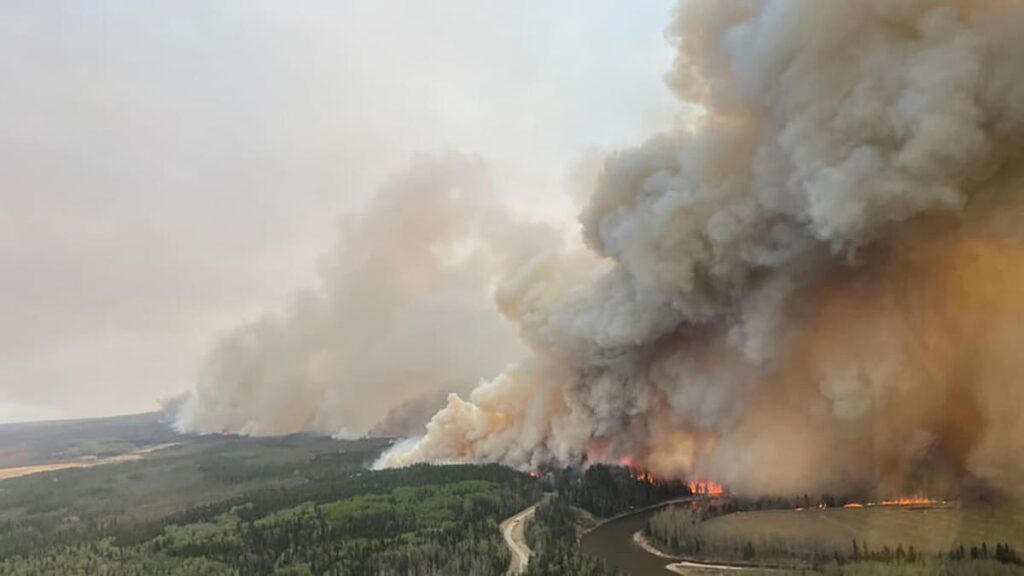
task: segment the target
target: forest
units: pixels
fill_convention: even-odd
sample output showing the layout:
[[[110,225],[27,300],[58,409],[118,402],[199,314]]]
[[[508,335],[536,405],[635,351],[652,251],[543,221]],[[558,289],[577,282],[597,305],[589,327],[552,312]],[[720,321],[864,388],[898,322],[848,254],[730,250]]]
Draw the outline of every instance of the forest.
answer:
[[[542,498],[542,481],[501,466],[416,466],[398,470],[370,471],[369,466],[391,442],[385,439],[342,440],[296,435],[276,438],[243,438],[228,436],[173,436],[177,442],[135,461],[42,473],[0,481],[0,575],[120,576],[203,575],[350,575],[503,574],[510,560],[497,523]],[[94,451],[123,443],[129,449],[168,440],[155,422],[131,422],[83,428],[78,439],[57,433],[32,457],[39,461],[56,461],[50,452]]]
[[[299,435],[271,438],[242,438],[229,436],[167,437],[154,421],[119,421],[99,427],[80,429],[78,441],[54,432],[34,457],[36,461],[57,461],[51,454],[79,451],[89,455],[116,445],[131,450],[178,440],[135,461],[48,472],[0,481],[0,576],[43,575],[165,576],[176,575],[478,575],[505,574],[510,557],[498,527],[501,520],[543,499],[534,522],[529,523],[528,540],[536,551],[529,574],[610,575],[599,562],[579,554],[578,538],[588,523],[686,492],[681,484],[652,483],[635,478],[627,468],[600,466],[551,470],[540,478],[497,465],[414,466],[402,469],[374,471],[369,466],[390,443],[389,439],[339,440]]]
[[[177,442],[135,461],[89,468],[68,469],[11,479],[0,483],[0,576],[73,575],[133,576],[352,575],[498,575],[506,572],[510,557],[498,527],[501,520],[537,502],[541,503],[526,535],[535,554],[529,568],[530,575],[611,575],[598,561],[581,555],[577,544],[582,531],[597,520],[688,493],[681,483],[654,483],[636,478],[628,468],[600,465],[552,470],[539,477],[496,465],[420,465],[402,469],[373,471],[369,465],[391,441],[374,439],[347,441],[297,435],[275,438],[243,438],[227,436],[177,437]],[[96,438],[83,433],[81,443],[50,444],[54,450],[96,450],[123,443],[128,450],[169,439],[150,422],[130,422],[100,429]],[[120,441],[118,431],[130,425],[134,442]]]
[[[77,530],[54,529],[25,543],[21,551],[8,551],[0,564],[0,575],[129,575],[263,575],[502,574],[508,565],[508,553],[497,529],[497,522],[540,497],[538,483],[526,475],[494,466],[415,467],[385,472],[357,472],[328,481],[314,481],[292,488],[263,490],[220,503],[190,508],[161,520],[138,523],[111,522]],[[25,528],[15,521],[4,526],[7,537]]]
[[[656,504],[672,498],[690,495],[688,488],[678,481],[655,481],[637,477],[634,470],[619,466],[593,465],[581,473],[573,469],[562,470],[549,474],[549,484],[554,491],[537,507],[533,521],[527,526],[527,540],[534,554],[528,567],[527,576],[615,576],[617,572],[605,566],[602,561],[585,555],[580,551],[579,540],[585,530],[592,528],[601,520]]]
[[[180,436],[173,444],[143,421],[116,422],[117,430],[132,429],[130,442],[108,427],[72,442],[49,436],[32,461],[53,462],[52,451],[94,454],[121,446],[126,450],[167,445],[135,461],[49,472],[0,481],[0,576],[180,576],[503,575],[511,560],[498,523],[536,503],[535,517],[526,525],[526,540],[533,552],[526,576],[619,576],[599,560],[581,553],[580,537],[604,520],[690,495],[687,486],[677,481],[657,481],[627,467],[602,465],[580,466],[528,474],[498,465],[419,465],[401,469],[373,471],[370,466],[391,441],[386,439],[339,440],[300,435],[271,438],[242,438],[230,436]],[[860,513],[843,509],[844,497],[721,498],[663,508],[653,513],[645,532],[650,541],[671,554],[749,564],[787,565],[829,574],[923,574],[936,569],[958,576],[983,569],[992,574],[1019,573],[1022,565],[1017,538],[980,540],[935,551],[894,536],[887,542],[842,536],[827,542],[793,541],[759,535],[756,522],[736,521],[742,514],[768,522],[802,508],[828,510],[829,526]],[[912,533],[913,515],[895,510],[878,510],[897,535]],[[970,512],[944,506],[928,513],[955,516],[964,527],[982,521]],[[819,541],[828,532],[810,527]]]

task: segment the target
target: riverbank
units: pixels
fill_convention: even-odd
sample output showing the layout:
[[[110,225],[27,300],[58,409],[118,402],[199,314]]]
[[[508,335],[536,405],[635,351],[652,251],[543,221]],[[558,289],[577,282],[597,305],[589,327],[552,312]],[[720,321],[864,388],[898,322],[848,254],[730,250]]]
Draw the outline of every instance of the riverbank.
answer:
[[[641,508],[623,512],[607,518],[599,518],[582,509],[579,510],[593,521],[593,525],[585,529],[581,533],[581,538],[585,536],[589,533],[599,528],[605,524],[661,508],[666,506],[690,502],[697,498],[693,496],[685,496],[664,501]]]
[[[633,534],[633,543],[649,553],[673,562],[665,566],[668,571],[686,576],[692,575],[696,570],[716,572],[725,571],[744,571],[756,569],[763,571],[767,569],[761,567],[729,564],[720,564],[708,562],[700,562],[686,559],[682,557],[671,555],[661,550],[648,540],[641,529]]]
[[[608,565],[633,576],[650,576],[660,574],[674,574],[686,576],[711,576],[716,574],[757,573],[787,573],[785,569],[771,568],[750,564],[717,563],[693,560],[662,551],[645,537],[643,532],[649,518],[656,510],[672,505],[691,502],[694,497],[687,497],[667,501],[602,520],[599,524],[582,536],[581,545],[584,553],[604,560]]]
[[[669,575],[673,573],[666,568],[667,558],[654,554],[635,544],[632,539],[636,532],[644,529],[650,516],[657,510],[671,505],[688,503],[695,498],[690,496],[669,500],[600,520],[594,527],[586,531],[581,537],[581,550],[584,554],[604,561],[608,566],[627,574],[635,576]]]
[[[681,558],[671,555],[659,549],[645,537],[643,530],[641,530],[634,533],[632,539],[634,544],[640,547],[649,553],[666,559],[675,560],[680,560]]]

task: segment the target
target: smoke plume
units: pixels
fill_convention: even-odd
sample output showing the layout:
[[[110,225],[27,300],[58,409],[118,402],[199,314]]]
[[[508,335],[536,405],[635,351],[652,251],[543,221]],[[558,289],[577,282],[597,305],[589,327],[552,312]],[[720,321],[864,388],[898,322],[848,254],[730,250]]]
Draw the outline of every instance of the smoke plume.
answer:
[[[524,352],[512,325],[493,312],[492,293],[494,280],[543,247],[559,242],[550,228],[515,221],[489,192],[486,170],[480,161],[457,155],[423,158],[381,188],[364,213],[343,221],[338,245],[321,262],[321,286],[297,296],[291,308],[281,314],[269,315],[226,336],[209,356],[201,371],[197,388],[178,411],[177,426],[182,431],[266,435],[310,431],[347,437],[363,435],[376,426],[376,433],[420,433],[431,412],[444,404],[444,392],[471,390],[482,374],[494,373]]]
[[[704,109],[699,123],[659,134],[640,146],[611,155],[581,216],[585,243],[603,263],[579,273],[556,257],[534,259],[504,278],[495,295],[501,312],[516,323],[531,353],[464,397],[453,394],[418,442],[393,449],[382,462],[391,467],[421,461],[489,461],[522,467],[629,458],[659,475],[709,475],[741,491],[902,490],[954,491],[967,477],[1009,489],[1024,477],[1024,356],[1018,350],[1024,318],[1023,178],[1015,167],[1024,143],[1024,4],[1002,0],[863,0],[851,3],[810,0],[682,0],[669,30],[679,51],[668,83],[683,102]]]

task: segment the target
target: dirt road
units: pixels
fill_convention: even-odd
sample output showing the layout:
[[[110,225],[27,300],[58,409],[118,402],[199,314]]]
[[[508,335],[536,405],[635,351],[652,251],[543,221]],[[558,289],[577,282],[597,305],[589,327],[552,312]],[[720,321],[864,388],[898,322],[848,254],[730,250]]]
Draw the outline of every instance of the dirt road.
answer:
[[[524,573],[532,553],[526,541],[525,532],[526,523],[532,518],[537,505],[533,505],[500,523],[500,529],[511,554],[511,559],[507,575],[513,576]]]

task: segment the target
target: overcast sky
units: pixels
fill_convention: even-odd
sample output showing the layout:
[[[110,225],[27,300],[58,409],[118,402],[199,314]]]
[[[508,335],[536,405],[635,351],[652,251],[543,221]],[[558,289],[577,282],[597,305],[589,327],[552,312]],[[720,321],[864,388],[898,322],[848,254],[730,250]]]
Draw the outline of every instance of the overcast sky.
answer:
[[[498,191],[525,214],[570,219],[571,204],[563,190],[565,177],[588,149],[627,146],[668,123],[676,109],[662,79],[673,54],[663,36],[672,0],[384,0],[276,1],[0,0],[0,321],[0,421],[106,415],[156,409],[158,400],[191,389],[202,354],[232,326],[283,304],[294,290],[313,281],[317,255],[327,249],[339,216],[358,210],[379,183],[416,153],[454,150],[481,155],[491,165]]]

